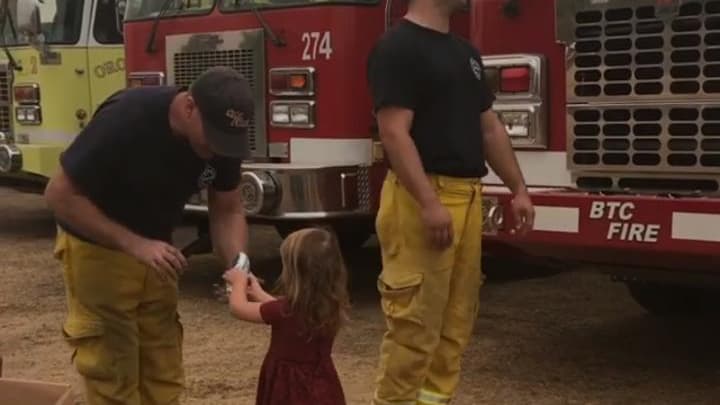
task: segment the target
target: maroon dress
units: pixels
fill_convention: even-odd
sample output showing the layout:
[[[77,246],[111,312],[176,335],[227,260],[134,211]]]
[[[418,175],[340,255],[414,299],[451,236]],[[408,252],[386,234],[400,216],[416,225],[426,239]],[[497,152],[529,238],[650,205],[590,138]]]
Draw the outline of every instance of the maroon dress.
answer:
[[[289,315],[289,303],[285,298],[261,305],[260,310],[263,320],[273,328],[270,345],[261,369],[256,400],[256,405],[342,405],[346,404],[342,387],[331,356],[334,336],[318,336],[309,340],[301,334],[300,322],[295,316]]]

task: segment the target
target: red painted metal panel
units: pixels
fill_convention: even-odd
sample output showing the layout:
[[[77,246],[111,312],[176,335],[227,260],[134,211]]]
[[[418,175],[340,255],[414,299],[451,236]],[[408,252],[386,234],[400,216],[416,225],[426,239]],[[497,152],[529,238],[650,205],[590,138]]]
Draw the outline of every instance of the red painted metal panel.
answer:
[[[558,232],[534,231],[523,238],[513,235],[506,231],[496,236],[488,236],[488,240],[495,240],[513,244],[537,244],[563,246],[567,249],[604,249],[620,253],[627,251],[636,251],[648,254],[659,253],[681,253],[705,255],[720,260],[720,242],[673,239],[672,232],[672,223],[673,213],[679,212],[686,213],[720,214],[720,199],[700,198],[673,198],[642,196],[605,196],[576,192],[556,192],[551,193],[536,193],[531,196],[534,204],[539,207],[577,208],[579,212],[578,232]],[[625,213],[632,216],[623,218],[616,207],[614,216],[610,218],[610,209],[606,209],[603,218],[591,218],[593,203],[618,206],[625,204],[632,204],[632,209],[627,209]],[[504,212],[508,230],[513,226],[513,219],[509,210],[510,196],[506,194],[494,194],[502,200],[506,208]],[[630,232],[634,223],[636,228],[643,226],[643,241],[631,239],[631,232],[626,233],[623,238],[623,226]],[[657,225],[657,232],[650,232],[653,237],[656,233],[656,238],[646,238],[649,233],[647,226]]]

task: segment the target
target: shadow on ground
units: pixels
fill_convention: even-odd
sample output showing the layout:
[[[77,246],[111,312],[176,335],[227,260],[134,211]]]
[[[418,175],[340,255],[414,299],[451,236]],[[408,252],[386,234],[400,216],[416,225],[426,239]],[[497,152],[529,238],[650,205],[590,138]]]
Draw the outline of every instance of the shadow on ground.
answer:
[[[54,219],[52,213],[48,210],[44,204],[38,201],[38,196],[19,193],[2,188],[2,194],[0,194],[0,201],[2,201],[3,208],[0,212],[0,232],[5,239],[12,240],[26,240],[52,238],[55,234],[56,228]]]

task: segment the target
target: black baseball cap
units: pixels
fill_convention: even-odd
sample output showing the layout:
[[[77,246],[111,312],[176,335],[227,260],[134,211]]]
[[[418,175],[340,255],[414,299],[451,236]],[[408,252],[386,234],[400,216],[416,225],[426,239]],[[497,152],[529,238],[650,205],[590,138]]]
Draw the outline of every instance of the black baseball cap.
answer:
[[[236,158],[247,158],[249,154],[248,129],[251,121],[254,116],[254,104],[250,84],[239,72],[229,67],[221,66],[208,69],[195,80],[190,87],[190,92],[201,114],[206,138],[213,152],[219,155]]]

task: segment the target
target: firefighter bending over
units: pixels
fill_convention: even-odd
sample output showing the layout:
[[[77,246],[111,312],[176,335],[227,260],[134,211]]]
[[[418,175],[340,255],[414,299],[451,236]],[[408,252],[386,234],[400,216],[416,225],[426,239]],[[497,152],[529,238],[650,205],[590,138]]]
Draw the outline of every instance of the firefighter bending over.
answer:
[[[201,188],[209,187],[209,207],[210,229],[216,249],[228,268],[245,246],[247,239],[247,226],[239,190],[241,159],[248,153],[247,126],[254,112],[249,83],[231,68],[213,68],[199,77],[189,89],[174,87],[145,87],[118,92],[101,105],[93,118],[61,157],[61,170],[48,184],[46,197],[60,227],[55,252],[64,265],[68,313],[63,329],[67,340],[74,349],[74,364],[84,381],[87,404],[177,404],[184,384],[182,360],[182,329],[177,312],[178,290],[177,279],[187,264],[183,254],[170,244],[173,227],[180,221],[186,201]]]
[[[485,80],[481,55],[468,42],[449,33],[449,17],[464,6],[464,0],[410,0],[408,14],[383,36],[372,52],[368,65],[368,76],[382,141],[392,167],[384,181],[376,226],[384,267],[377,283],[388,327],[381,345],[379,374],[374,399],[375,405],[449,404],[459,382],[461,357],[469,341],[478,310],[478,292],[483,280],[480,265],[482,228],[481,178],[487,174],[485,159],[514,194],[512,208],[520,234],[533,227],[534,210],[508,136],[503,125],[491,108],[494,98]]]

